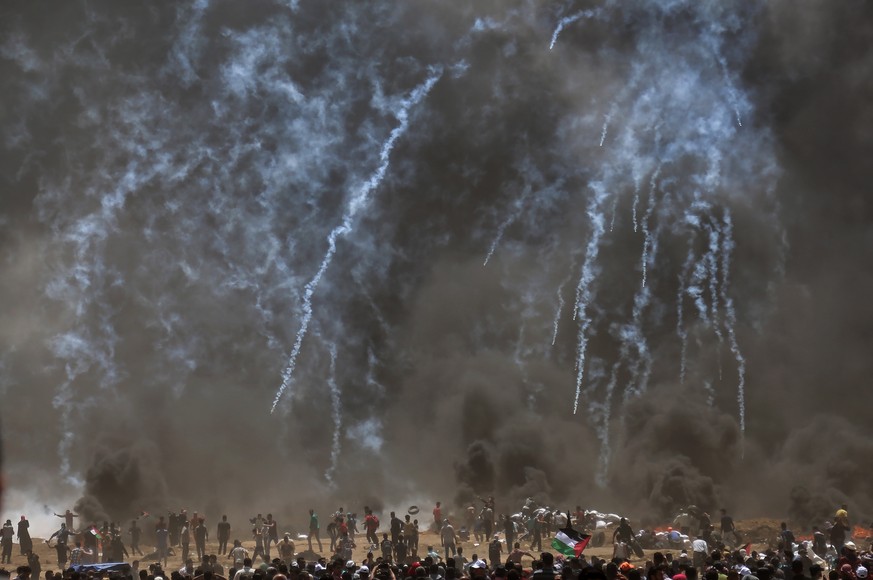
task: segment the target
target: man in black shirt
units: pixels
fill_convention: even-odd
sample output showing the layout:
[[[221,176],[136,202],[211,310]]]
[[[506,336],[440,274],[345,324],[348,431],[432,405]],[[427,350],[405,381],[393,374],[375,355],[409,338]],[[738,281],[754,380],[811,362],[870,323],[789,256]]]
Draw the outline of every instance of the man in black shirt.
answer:
[[[227,516],[223,514],[221,522],[218,523],[217,534],[219,545],[218,554],[223,555],[227,553],[227,544],[230,538],[231,526],[227,520]]]
[[[721,537],[726,546],[731,546],[740,542],[740,538],[735,529],[734,521],[731,516],[728,515],[725,509],[721,509]]]
[[[532,576],[533,580],[553,580],[557,577],[554,568],[554,558],[552,554],[548,552],[541,552],[541,567],[534,572]]]
[[[400,519],[396,517],[395,512],[391,511],[390,514],[390,525],[391,539],[393,544],[396,544],[398,540],[398,536],[402,533],[403,523]]]
[[[128,532],[131,537],[131,554],[136,555],[143,555],[139,547],[139,544],[141,536],[141,528],[137,524],[136,520],[131,520],[131,526],[128,531]]]
[[[842,549],[845,544],[847,528],[841,519],[837,519],[830,530],[830,541],[833,547],[839,556],[842,552]]]

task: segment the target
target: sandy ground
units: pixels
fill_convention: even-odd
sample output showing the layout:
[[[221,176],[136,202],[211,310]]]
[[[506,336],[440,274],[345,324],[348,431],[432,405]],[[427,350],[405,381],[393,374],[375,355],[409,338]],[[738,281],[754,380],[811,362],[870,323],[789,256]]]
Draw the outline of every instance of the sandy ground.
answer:
[[[34,538],[34,549],[40,558],[43,573],[48,570],[57,570],[56,552],[41,539]],[[319,555],[329,558],[331,554],[327,551],[330,539],[323,535],[322,544],[325,550],[319,553],[317,543],[314,543],[315,553],[309,552],[307,540],[295,540],[295,545],[299,555],[309,560],[314,559]],[[439,536],[435,533],[426,532],[421,534],[419,542],[419,555],[424,557],[428,545],[433,545],[442,556],[445,552],[439,548]],[[487,544],[480,546],[474,542],[460,542],[465,556],[469,561],[474,553],[483,558],[487,559]],[[363,535],[359,535],[354,555],[355,560],[359,562],[365,559],[369,548]],[[604,558],[612,557],[612,548],[589,548],[584,553]],[[171,556],[166,571],[182,568],[181,550],[177,548],[175,556]],[[19,547],[17,543],[13,547],[12,568],[26,564],[26,558],[19,554]],[[207,544],[207,553],[217,553],[218,543],[210,540]],[[233,563],[225,556],[218,556],[218,561],[227,569]],[[140,568],[146,568],[153,560],[144,560],[139,556],[128,560],[140,559]],[[140,549],[147,555],[154,551],[154,546],[143,544]],[[543,538],[543,546],[545,550],[552,551],[549,545],[552,537]],[[243,545],[252,553],[254,546],[254,542],[243,541]],[[525,557],[522,563],[529,568],[531,560]],[[274,546],[271,550],[271,557],[277,557],[277,551]],[[522,548],[528,550],[530,546],[527,542],[522,542]],[[376,549],[373,554],[377,557],[382,553]],[[193,541],[191,545],[192,553],[194,548]],[[261,564],[259,558],[255,565]]]
[[[777,538],[780,521],[771,519],[751,519],[737,522],[737,527],[746,540],[752,542],[752,548],[758,550],[766,549]],[[41,560],[43,572],[50,570],[57,570],[56,553],[42,539],[34,538],[34,547]],[[466,557],[471,560],[473,554],[477,554],[481,557],[487,558],[487,545],[480,546],[471,541],[461,543]],[[423,556],[428,545],[440,546],[438,534],[427,532],[421,535],[419,554]],[[601,558],[611,558],[613,548],[609,547],[588,547],[584,554]],[[360,562],[365,558],[368,548],[364,541],[364,536],[360,534],[357,548],[354,553],[355,560]],[[309,560],[316,556],[308,551],[307,540],[295,540],[298,553]],[[12,569],[20,565],[26,564],[26,558],[19,554],[19,548],[16,543],[13,547]],[[182,567],[180,552],[177,548],[177,556],[170,556],[168,570],[178,569]],[[218,544],[214,540],[207,543],[207,553],[217,553]],[[322,543],[325,549],[320,555],[331,557],[326,550],[329,545],[329,539],[323,536]],[[140,547],[145,554],[153,553],[154,549],[152,545],[144,545]],[[219,561],[227,569],[231,563],[225,556],[219,556]],[[550,551],[551,537],[543,539],[543,548]],[[140,568],[146,568],[151,561],[138,557],[141,561]],[[251,552],[255,542],[243,542],[244,546]],[[869,546],[868,538],[855,538],[861,541],[861,546]],[[523,562],[527,568],[530,564],[530,559],[525,558]],[[531,546],[523,541],[522,548],[526,550]],[[636,565],[644,564],[642,560],[633,560]],[[275,547],[271,550],[274,558],[277,554]],[[380,553],[375,551],[376,557]]]

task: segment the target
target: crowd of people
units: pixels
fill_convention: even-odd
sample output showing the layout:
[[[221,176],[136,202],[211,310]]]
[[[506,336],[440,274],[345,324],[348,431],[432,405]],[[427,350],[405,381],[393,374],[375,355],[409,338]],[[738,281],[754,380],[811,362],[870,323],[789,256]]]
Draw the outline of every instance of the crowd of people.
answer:
[[[654,551],[649,559],[643,556],[639,537],[624,517],[612,533],[613,550],[611,559],[590,558],[582,551],[589,538],[587,513],[577,506],[576,514],[527,509],[525,516],[496,515],[493,498],[481,499],[482,507],[467,506],[449,515],[438,501],[432,511],[433,519],[424,525],[440,542],[420,546],[422,531],[415,505],[402,518],[392,511],[384,531],[378,515],[365,505],[361,531],[357,514],[340,508],[327,519],[328,558],[322,556],[321,522],[315,510],[309,509],[307,534],[282,533],[272,514],[253,516],[239,534],[224,515],[215,527],[217,553],[207,553],[210,536],[203,516],[183,510],[155,518],[143,512],[125,531],[113,522],[91,523],[76,530],[74,513],[54,514],[64,521],[46,541],[56,552],[58,572],[46,571],[43,580],[87,580],[108,575],[113,580],[363,580],[520,580],[531,576],[532,580],[683,580],[824,580],[825,571],[829,580],[865,580],[873,563],[873,553],[860,551],[852,541],[846,508],[840,508],[826,533],[815,527],[810,540],[800,542],[783,522],[776,545],[758,553],[748,544],[744,546],[731,518],[723,509],[718,534],[707,516],[692,536],[681,534],[676,558],[670,550]],[[3,564],[11,563],[12,537],[17,537],[21,554],[27,556],[27,564],[17,567],[15,580],[42,580],[42,568],[29,533],[29,523],[23,515],[16,527],[7,519],[1,533]],[[543,551],[542,540],[554,531],[571,529],[574,524],[585,541],[571,557]],[[154,548],[145,555],[140,548],[145,526]],[[472,539],[481,553],[465,554],[463,543]],[[366,557],[354,559],[362,533]],[[181,558],[182,568],[168,570],[170,557]],[[306,541],[307,551],[299,551],[295,542]],[[12,574],[0,569],[0,580]],[[111,566],[103,573],[95,564]],[[112,564],[131,562],[116,568]]]

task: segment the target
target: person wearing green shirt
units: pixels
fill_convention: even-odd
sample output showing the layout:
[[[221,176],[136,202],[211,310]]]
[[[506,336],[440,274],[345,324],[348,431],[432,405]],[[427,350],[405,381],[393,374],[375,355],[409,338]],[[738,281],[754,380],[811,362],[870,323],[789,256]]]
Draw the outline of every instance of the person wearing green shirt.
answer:
[[[320,539],[319,530],[319,522],[318,517],[314,510],[310,508],[309,513],[310,517],[309,524],[309,534],[308,536],[309,550],[312,551],[312,539],[313,535],[317,541],[320,552],[324,550]]]

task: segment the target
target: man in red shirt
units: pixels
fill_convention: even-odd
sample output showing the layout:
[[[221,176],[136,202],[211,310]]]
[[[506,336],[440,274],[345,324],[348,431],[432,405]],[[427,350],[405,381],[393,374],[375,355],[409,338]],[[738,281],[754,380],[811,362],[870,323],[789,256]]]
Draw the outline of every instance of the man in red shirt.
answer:
[[[435,507],[433,511],[434,522],[434,526],[437,531],[441,530],[442,522],[442,517],[441,502],[437,501]]]
[[[377,516],[368,510],[364,519],[364,524],[368,544],[373,545],[379,545],[379,540],[376,532],[377,532],[379,525],[379,520]]]

